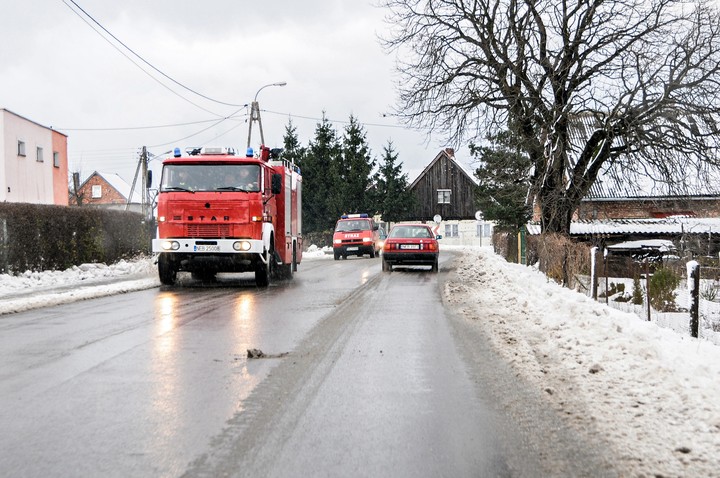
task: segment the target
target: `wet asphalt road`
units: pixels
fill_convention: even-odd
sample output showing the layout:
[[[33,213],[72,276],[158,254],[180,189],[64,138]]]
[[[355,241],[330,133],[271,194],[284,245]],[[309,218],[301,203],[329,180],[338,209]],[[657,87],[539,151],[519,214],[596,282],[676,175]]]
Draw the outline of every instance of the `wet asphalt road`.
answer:
[[[19,477],[86,476],[533,476],[546,453],[511,423],[516,419],[492,404],[484,380],[498,381],[505,388],[515,389],[510,373],[494,366],[477,345],[443,306],[440,290],[452,263],[453,253],[442,254],[440,274],[418,269],[381,273],[379,259],[359,258],[303,262],[295,278],[259,291],[249,276],[225,277],[210,285],[186,279],[179,287],[155,289],[0,317],[0,475]],[[266,357],[248,360],[247,349],[260,349]]]

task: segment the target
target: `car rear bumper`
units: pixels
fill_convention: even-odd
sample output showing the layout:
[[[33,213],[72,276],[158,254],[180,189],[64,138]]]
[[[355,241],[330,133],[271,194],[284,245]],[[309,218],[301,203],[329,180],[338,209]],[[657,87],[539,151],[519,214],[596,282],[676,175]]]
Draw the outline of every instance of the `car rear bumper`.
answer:
[[[384,261],[392,265],[433,265],[438,257],[438,253],[424,252],[383,252],[382,256]]]

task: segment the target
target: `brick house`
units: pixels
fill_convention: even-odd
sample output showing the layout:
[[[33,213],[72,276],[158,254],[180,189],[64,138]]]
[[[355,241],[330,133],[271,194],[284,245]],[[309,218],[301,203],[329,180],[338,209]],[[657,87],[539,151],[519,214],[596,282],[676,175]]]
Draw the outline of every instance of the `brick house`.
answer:
[[[131,186],[116,173],[99,172],[95,171],[79,186],[75,200],[75,205],[102,207],[112,209],[126,210],[137,212],[142,212],[142,200],[140,191],[136,189],[132,194],[132,198],[128,199],[130,196]]]

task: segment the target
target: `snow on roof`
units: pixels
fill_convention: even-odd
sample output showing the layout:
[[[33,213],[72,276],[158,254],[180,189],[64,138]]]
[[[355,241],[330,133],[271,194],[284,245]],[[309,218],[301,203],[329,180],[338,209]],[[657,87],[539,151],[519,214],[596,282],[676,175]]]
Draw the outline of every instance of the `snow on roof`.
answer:
[[[594,220],[573,221],[570,228],[570,235],[646,234],[680,234],[687,233],[691,234],[706,233],[716,234],[720,233],[720,218],[669,217],[668,217],[666,218],[636,219]],[[529,224],[527,228],[529,235],[537,235],[541,233],[541,226],[537,224]]]
[[[659,239],[645,239],[647,240],[629,241],[607,246],[607,249],[612,251],[641,250],[655,250],[661,252],[666,252],[675,251],[676,249],[672,241]]]
[[[111,186],[115,189],[126,199],[128,199],[130,195],[131,185],[129,184],[121,177],[117,173],[97,172],[93,173],[99,175]],[[140,188],[136,183],[135,191],[134,189],[130,203],[142,203]]]

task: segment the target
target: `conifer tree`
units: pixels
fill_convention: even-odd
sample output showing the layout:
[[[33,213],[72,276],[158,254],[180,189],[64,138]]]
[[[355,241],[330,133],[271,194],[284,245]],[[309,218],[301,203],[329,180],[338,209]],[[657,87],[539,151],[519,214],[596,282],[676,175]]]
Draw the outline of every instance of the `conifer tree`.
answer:
[[[532,210],[527,204],[528,192],[530,181],[530,171],[532,164],[528,157],[517,148],[513,148],[513,137],[507,132],[490,138],[492,143],[488,146],[478,146],[470,144],[470,154],[480,160],[480,166],[475,170],[475,175],[479,182],[476,192],[476,201],[486,220],[496,221],[498,226],[517,229],[526,224],[531,216]]]
[[[360,213],[365,212],[371,215],[375,213],[367,193],[372,178],[371,174],[375,166],[375,162],[370,153],[366,138],[366,133],[355,117],[351,115],[349,124],[346,126],[342,140],[342,151],[343,161],[338,170],[342,187],[338,192],[338,202],[341,212],[348,213]]]
[[[308,232],[318,232],[332,228],[337,218],[338,207],[334,204],[337,196],[337,191],[341,186],[341,181],[338,175],[338,166],[341,162],[341,147],[336,131],[323,113],[322,121],[316,125],[314,140],[310,142],[308,147],[300,163],[303,176],[303,227]]]
[[[416,204],[416,199],[409,189],[407,175],[402,173],[402,162],[398,162],[398,155],[394,149],[392,141],[388,141],[388,145],[384,147],[384,155],[374,176],[375,187],[373,195],[376,209],[382,216],[382,221],[394,222],[409,219]]]
[[[300,164],[305,153],[305,148],[302,147],[298,138],[296,127],[293,125],[292,120],[289,120],[285,128],[285,134],[283,138],[283,144],[284,142],[282,158],[295,163],[299,165]]]

